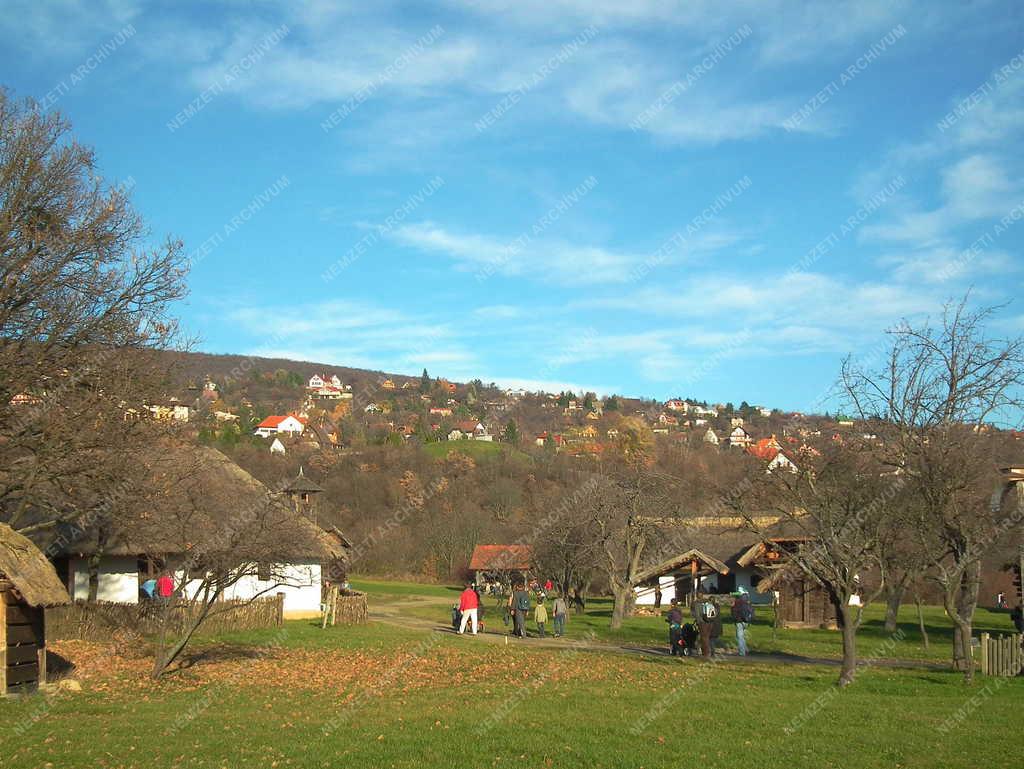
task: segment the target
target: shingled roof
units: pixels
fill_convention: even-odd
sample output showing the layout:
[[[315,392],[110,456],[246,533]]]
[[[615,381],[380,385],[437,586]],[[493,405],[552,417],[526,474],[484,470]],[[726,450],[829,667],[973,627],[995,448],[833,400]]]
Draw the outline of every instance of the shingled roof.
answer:
[[[490,545],[477,545],[474,549],[470,562],[469,568],[474,571],[500,571],[525,570],[531,568],[532,556],[532,548],[527,545],[504,545],[492,544]]]

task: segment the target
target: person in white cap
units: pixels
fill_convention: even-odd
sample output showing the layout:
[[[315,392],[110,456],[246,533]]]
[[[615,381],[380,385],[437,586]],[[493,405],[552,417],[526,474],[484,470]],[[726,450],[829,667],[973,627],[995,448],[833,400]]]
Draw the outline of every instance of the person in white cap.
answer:
[[[746,587],[741,586],[732,594],[735,599],[730,610],[735,623],[738,652],[739,656],[747,656],[746,630],[753,618],[753,607],[750,603]]]

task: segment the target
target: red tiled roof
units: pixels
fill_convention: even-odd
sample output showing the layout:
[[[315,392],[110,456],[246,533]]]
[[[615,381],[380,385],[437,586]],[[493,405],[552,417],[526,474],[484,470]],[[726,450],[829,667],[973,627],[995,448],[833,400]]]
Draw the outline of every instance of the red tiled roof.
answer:
[[[530,568],[532,557],[532,548],[527,545],[477,545],[474,549],[469,566],[472,571],[489,571],[524,570]]]
[[[258,428],[276,428],[286,419],[290,417],[294,418],[304,425],[308,424],[308,418],[303,417],[292,414],[286,415],[273,415],[269,416],[257,425]]]

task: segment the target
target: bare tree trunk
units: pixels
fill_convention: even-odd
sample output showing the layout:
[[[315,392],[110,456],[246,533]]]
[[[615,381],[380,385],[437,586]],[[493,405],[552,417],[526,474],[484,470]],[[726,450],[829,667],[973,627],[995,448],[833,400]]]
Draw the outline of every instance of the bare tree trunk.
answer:
[[[843,649],[843,666],[840,670],[838,686],[849,686],[857,674],[857,630],[846,615],[847,611],[845,608],[842,613]]]
[[[953,669],[964,672],[964,682],[971,685],[974,675],[974,666],[972,650],[973,617],[976,606],[980,577],[980,562],[975,561],[964,568],[962,575],[958,581],[947,585],[944,591],[944,607],[947,614],[954,624]]]
[[[886,609],[884,627],[885,631],[890,634],[894,633],[897,629],[898,625],[898,614],[906,589],[906,578],[891,584],[887,584],[886,589]]]
[[[919,593],[915,589],[915,600],[920,631],[922,636],[923,645],[926,650],[929,649],[929,638],[924,620],[923,607]]]
[[[610,628],[614,630],[620,629],[622,625],[623,619],[631,614],[633,606],[633,593],[632,588],[629,584],[612,582],[612,589],[614,600]]]

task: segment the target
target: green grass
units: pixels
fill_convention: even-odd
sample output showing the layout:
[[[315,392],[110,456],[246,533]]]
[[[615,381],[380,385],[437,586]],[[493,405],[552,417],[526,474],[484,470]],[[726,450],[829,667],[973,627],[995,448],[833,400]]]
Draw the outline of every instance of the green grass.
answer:
[[[881,656],[912,660],[945,661],[951,657],[952,627],[939,606],[924,606],[925,623],[930,642],[929,650],[924,648],[918,625],[916,606],[910,605],[901,606],[898,625],[900,635],[894,640],[884,629],[884,606],[875,605],[866,607],[864,621],[858,635],[859,651],[864,656]],[[445,624],[449,621],[451,604],[457,599],[459,587],[355,579],[353,584],[368,593],[371,607],[377,604],[401,615]],[[592,637],[597,641],[645,646],[661,644],[668,634],[663,617],[635,617],[627,619],[619,631],[609,630],[612,602],[605,598],[590,598],[585,615],[570,614],[566,632],[571,638]],[[783,629],[773,632],[771,607],[758,606],[756,620],[748,634],[750,649],[761,652],[816,658],[837,658],[841,656],[840,637],[837,631],[817,629]],[[978,608],[975,619],[975,632],[1010,633],[1014,629],[1007,613]],[[484,608],[489,630],[503,630],[501,604],[494,598],[484,597]],[[724,640],[727,645],[733,643],[734,631],[727,618],[724,627]]]
[[[996,688],[989,679],[966,691],[957,676],[944,672],[868,669],[842,693],[834,689],[835,669],[800,665],[756,665],[540,651],[449,637],[427,650],[425,669],[448,664],[427,687],[405,689],[414,674],[403,669],[394,650],[426,641],[428,634],[380,625],[322,630],[298,621],[288,623],[287,648],[298,650],[338,648],[330,663],[344,666],[352,649],[382,659],[376,685],[348,690],[318,689],[307,680],[270,686],[258,680],[198,687],[172,682],[138,692],[130,687],[1,702],[0,765],[15,767],[337,767],[446,767],[455,766],[622,767],[880,767],[1019,766],[1013,739],[1018,733],[1024,690],[1018,680]],[[267,643],[273,631],[230,635],[233,642]],[[457,680],[462,669],[474,669],[474,677]]]
[[[506,445],[499,442],[491,442],[471,440],[458,440],[454,441],[442,441],[423,444],[423,450],[435,458],[444,458],[451,451],[458,451],[475,459],[496,456],[507,450],[511,450],[518,454],[522,453],[512,449]]]

